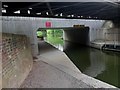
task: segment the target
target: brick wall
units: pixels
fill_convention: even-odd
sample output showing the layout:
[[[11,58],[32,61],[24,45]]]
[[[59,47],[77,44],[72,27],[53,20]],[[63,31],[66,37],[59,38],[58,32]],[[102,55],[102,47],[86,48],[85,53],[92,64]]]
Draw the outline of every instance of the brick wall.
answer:
[[[29,40],[25,35],[21,35],[9,34],[3,33],[2,36],[2,44],[0,44],[1,47],[2,45],[2,87],[5,88],[18,88],[21,84],[25,78],[28,74],[31,69],[33,62],[31,53],[31,49]]]
[[[2,34],[0,32],[0,90],[2,89],[2,44],[1,46],[2,42]]]

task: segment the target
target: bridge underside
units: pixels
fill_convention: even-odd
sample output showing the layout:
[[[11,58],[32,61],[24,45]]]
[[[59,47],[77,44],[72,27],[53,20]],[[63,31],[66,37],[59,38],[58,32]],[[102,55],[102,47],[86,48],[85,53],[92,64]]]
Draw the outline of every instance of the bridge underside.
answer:
[[[89,1],[73,2],[2,2],[2,6],[3,10],[6,10],[6,13],[2,13],[4,17],[5,16],[18,16],[35,17],[44,17],[59,18],[78,19],[89,19],[110,20],[114,20],[114,19],[118,20],[120,17],[120,3],[118,1],[114,2],[111,1],[113,0],[106,0],[106,2],[101,0],[100,1],[90,0]],[[13,13],[17,11],[20,11],[20,13]],[[28,9],[29,11],[31,13],[28,13]],[[7,5],[8,7],[5,6]]]

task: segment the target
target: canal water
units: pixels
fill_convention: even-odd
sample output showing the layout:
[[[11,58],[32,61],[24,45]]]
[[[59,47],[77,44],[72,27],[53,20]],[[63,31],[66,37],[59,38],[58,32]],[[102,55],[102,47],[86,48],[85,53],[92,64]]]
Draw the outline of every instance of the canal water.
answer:
[[[103,51],[96,49],[90,47],[82,46],[78,44],[65,41],[63,41],[60,37],[56,37],[52,36],[52,37],[48,35],[46,39],[47,42],[53,45],[53,46],[66,53],[66,54],[71,60],[80,70],[83,73],[100,80],[110,84],[116,86],[120,88],[120,78],[119,80],[120,74],[120,53],[118,52],[107,51]]]
[[[120,80],[119,78],[120,72],[119,73],[120,66],[120,53],[116,52],[115,52],[102,51],[97,49],[92,48],[79,45],[75,44],[76,43],[65,42],[64,48],[63,50],[72,61],[82,72],[83,73],[100,80],[108,83],[112,85],[116,86],[120,88],[120,82],[119,84]]]

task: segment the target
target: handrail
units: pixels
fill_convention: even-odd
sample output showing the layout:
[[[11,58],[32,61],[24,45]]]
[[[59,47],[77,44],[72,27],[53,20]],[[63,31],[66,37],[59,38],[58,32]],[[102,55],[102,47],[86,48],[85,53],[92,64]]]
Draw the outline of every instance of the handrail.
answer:
[[[118,36],[120,33],[106,33],[105,31],[104,36],[105,46],[106,48],[107,40],[107,35],[113,35],[113,42],[114,48],[116,48],[118,41]]]

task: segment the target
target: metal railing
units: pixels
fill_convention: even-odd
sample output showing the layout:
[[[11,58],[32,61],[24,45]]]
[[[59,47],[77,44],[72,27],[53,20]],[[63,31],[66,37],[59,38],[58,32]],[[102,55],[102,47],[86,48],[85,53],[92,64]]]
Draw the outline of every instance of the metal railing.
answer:
[[[118,44],[119,46],[119,39],[120,33],[106,33],[105,31],[104,36],[104,40],[105,44],[105,48],[107,44],[114,45],[114,47],[115,49]]]

